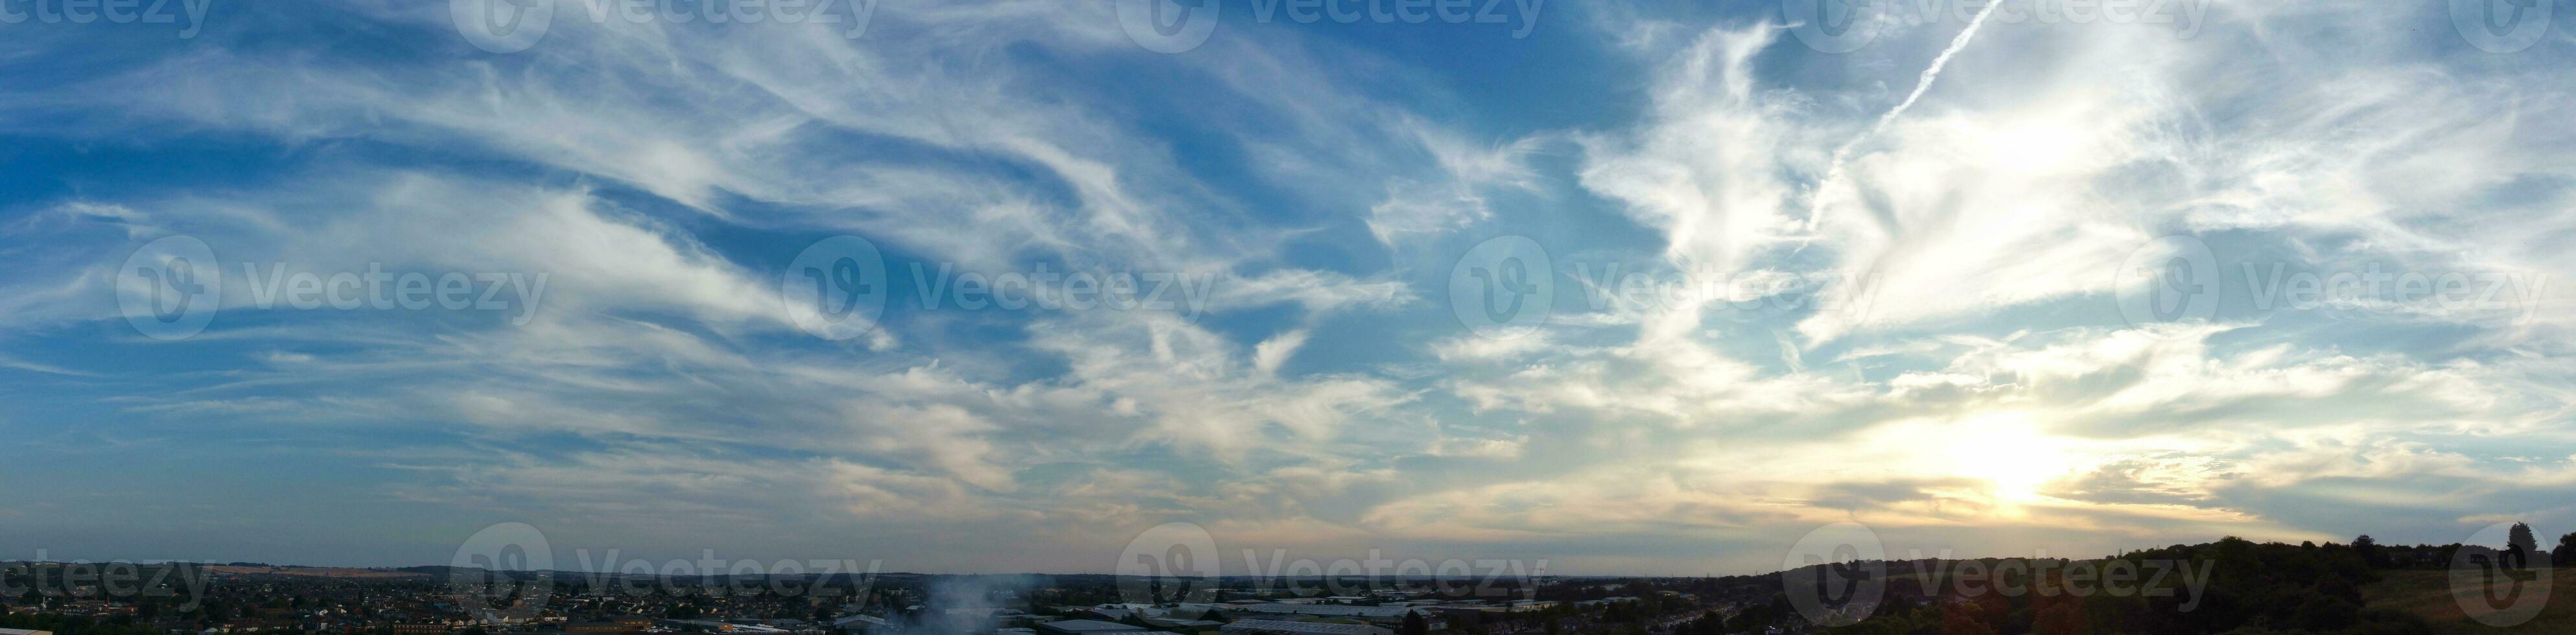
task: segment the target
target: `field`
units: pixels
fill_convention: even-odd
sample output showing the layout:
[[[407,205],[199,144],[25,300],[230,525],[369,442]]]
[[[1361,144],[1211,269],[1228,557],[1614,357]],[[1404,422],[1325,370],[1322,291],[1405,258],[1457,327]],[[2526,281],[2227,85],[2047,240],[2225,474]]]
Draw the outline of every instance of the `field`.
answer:
[[[2381,571],[2382,580],[2363,589],[2370,607],[2402,610],[2418,614],[2435,623],[2439,631],[2445,633],[2576,633],[2576,569],[2557,569],[2552,575],[2550,595],[2544,608],[2529,621],[2511,628],[2499,629],[2474,621],[2455,599],[2447,572],[2438,570]],[[2483,602],[2475,594],[2481,589],[2469,588],[2461,591],[2469,599],[2468,606],[2482,606]]]

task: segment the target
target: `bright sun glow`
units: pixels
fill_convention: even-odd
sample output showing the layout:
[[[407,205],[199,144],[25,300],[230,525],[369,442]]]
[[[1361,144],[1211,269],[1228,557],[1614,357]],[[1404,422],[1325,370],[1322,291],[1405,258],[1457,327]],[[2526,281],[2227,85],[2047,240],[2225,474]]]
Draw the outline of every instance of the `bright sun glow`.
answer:
[[[1951,440],[1943,452],[1949,463],[1946,470],[1955,475],[1985,481],[1988,493],[2001,502],[2020,504],[2036,501],[2047,483],[2071,471],[2076,461],[2066,440],[2047,435],[2039,426],[2018,415],[1994,415],[1970,418],[1950,425],[1945,436]]]

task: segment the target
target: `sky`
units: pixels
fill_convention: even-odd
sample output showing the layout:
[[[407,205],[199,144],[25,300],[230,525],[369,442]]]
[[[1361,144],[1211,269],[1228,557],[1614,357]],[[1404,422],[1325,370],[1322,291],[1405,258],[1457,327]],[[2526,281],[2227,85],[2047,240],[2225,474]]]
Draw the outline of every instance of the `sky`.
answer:
[[[1810,531],[1854,522],[1895,553],[2087,556],[2218,538],[2456,543],[2496,522],[2528,520],[2546,537],[2576,530],[2576,354],[2569,240],[2576,237],[2576,7],[2446,2],[2192,0],[1955,2],[1538,2],[1042,0],[843,0],[812,6],[642,0],[162,2],[103,8],[66,0],[0,1],[0,420],[0,559],[182,559],[376,567],[447,563],[489,526],[525,522],[565,564],[581,549],[639,558],[855,558],[916,572],[1108,572],[1170,522],[1207,534],[1229,574],[1259,556],[1514,559],[1560,574],[1732,575],[1776,570]]]

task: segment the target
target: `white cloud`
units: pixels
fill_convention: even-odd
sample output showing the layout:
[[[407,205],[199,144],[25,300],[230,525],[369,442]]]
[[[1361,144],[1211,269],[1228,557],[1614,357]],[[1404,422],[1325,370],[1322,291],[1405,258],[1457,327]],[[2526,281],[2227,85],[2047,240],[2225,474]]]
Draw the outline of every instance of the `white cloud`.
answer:
[[[852,520],[886,528],[860,545],[922,555],[924,568],[1097,570],[1133,531],[1163,519],[1201,521],[1230,542],[1332,549],[1384,540],[1536,554],[1578,538],[1608,545],[1594,563],[1745,572],[1812,524],[1854,519],[1979,554],[2029,541],[2071,554],[2238,534],[2287,539],[2346,534],[2330,504],[2383,509],[2416,530],[2479,516],[2473,505],[2576,519],[2555,497],[2573,485],[2564,285],[2543,286],[2518,317],[2378,300],[2227,315],[2208,325],[2127,325],[2109,298],[2123,258],[2160,234],[2202,235],[2236,261],[2525,273],[2566,271],[2567,142],[2564,80],[2406,44],[2404,17],[2359,4],[2229,6],[2195,38],[2097,25],[1995,24],[1954,48],[1955,24],[1900,30],[1850,58],[1813,57],[1773,26],[1588,8],[1638,103],[1610,97],[1579,130],[1426,115],[1454,98],[1407,63],[1284,28],[1231,29],[1198,55],[1152,56],[1129,46],[1104,5],[1035,1],[889,8],[869,34],[567,20],[529,55],[405,61],[214,39],[45,91],[0,91],[0,119],[11,133],[92,143],[249,138],[345,168],[250,156],[241,181],[77,192],[0,228],[0,324],[12,328],[0,366],[66,391],[115,383],[110,415],[233,431],[438,431],[400,461],[388,495],[442,509],[558,517],[582,538],[682,548],[716,530],[777,535],[776,549],[821,548]],[[204,237],[229,261],[333,272],[392,267],[550,274],[553,287],[529,323],[254,309],[229,288],[224,323],[184,348],[185,372],[62,362],[40,342],[115,319],[108,269],[139,240],[170,232]],[[869,342],[827,343],[799,333],[772,272],[815,236],[862,233],[906,259],[990,272],[1031,267],[1191,274],[1212,282],[1175,310],[899,312]],[[1705,297],[1565,313],[1523,339],[1487,340],[1459,329],[1436,294],[1449,242],[1488,233],[1543,233],[1553,251],[1761,281],[1840,273],[1867,283],[1824,290],[1855,309],[1749,315]],[[444,8],[380,4],[344,9],[403,28],[446,29]],[[1027,544],[1020,554],[945,548],[966,542]],[[1905,91],[1956,47],[1927,91]]]

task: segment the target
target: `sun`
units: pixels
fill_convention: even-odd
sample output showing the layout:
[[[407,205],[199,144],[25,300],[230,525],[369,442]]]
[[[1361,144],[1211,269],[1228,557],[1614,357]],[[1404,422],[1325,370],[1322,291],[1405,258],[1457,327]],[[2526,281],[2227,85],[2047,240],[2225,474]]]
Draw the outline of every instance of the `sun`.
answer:
[[[2044,497],[2041,491],[2048,483],[2072,471],[2076,464],[2072,441],[2049,435],[2027,417],[2010,414],[1994,414],[1968,418],[1950,425],[1945,446],[1949,472],[1953,475],[1985,482],[1989,494],[1999,501],[2016,504],[2034,502]]]

